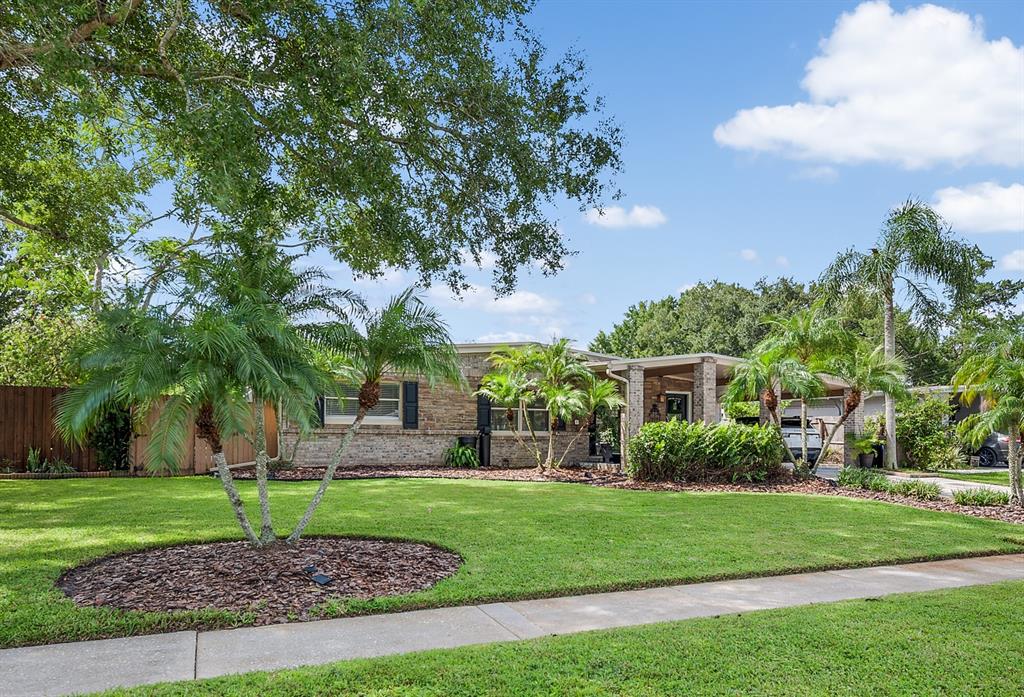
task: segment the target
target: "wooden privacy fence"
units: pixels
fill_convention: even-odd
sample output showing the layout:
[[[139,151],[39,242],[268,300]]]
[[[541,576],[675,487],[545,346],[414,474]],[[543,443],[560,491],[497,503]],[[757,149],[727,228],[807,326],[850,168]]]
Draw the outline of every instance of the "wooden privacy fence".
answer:
[[[93,472],[99,469],[96,452],[91,448],[66,444],[54,428],[55,400],[66,388],[48,387],[0,386],[0,464],[24,469],[29,448],[38,448],[42,457],[51,459],[60,458],[80,472]],[[212,470],[212,458],[208,446],[196,437],[194,425],[190,424],[178,469],[180,474],[202,474]],[[224,442],[224,451],[229,464],[239,464],[253,461],[255,457],[254,449],[244,437],[236,436]],[[133,470],[145,471],[145,450],[149,437],[145,432],[135,437],[128,448]],[[278,442],[276,417],[272,405],[264,405],[264,413],[266,421],[268,451],[271,457],[277,457]],[[152,424],[156,417],[156,413],[150,415],[148,423]]]

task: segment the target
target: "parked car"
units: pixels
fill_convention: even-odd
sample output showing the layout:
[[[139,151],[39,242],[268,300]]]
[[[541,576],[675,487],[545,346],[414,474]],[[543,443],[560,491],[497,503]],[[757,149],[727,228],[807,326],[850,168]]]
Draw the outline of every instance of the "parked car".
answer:
[[[800,419],[785,417],[781,419],[782,434],[785,442],[797,458],[801,457],[802,447]],[[807,434],[808,438],[808,460],[812,463],[816,460],[822,450],[822,436],[809,419]]]
[[[992,433],[985,440],[980,448],[974,453],[979,459],[979,466],[985,467],[1008,466],[1009,458],[1009,438],[1007,434],[997,433]]]

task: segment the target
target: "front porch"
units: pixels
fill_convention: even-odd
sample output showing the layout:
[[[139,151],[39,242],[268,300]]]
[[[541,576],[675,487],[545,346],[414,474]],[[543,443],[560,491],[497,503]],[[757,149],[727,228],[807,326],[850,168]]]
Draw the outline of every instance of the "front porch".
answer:
[[[680,418],[691,422],[716,423],[723,419],[721,400],[731,379],[733,367],[742,362],[741,358],[711,353],[690,354],[630,359],[613,358],[589,363],[591,369],[621,383],[626,404],[621,413],[620,426],[622,459],[624,464],[628,442],[645,423]],[[847,420],[846,431],[859,434],[863,431],[864,415],[863,405]],[[834,378],[825,377],[827,392],[822,396],[841,397],[845,395],[844,385]],[[844,461],[850,462],[854,456],[843,440]],[[762,406],[760,422],[765,424],[770,418]],[[783,393],[781,399],[791,399],[791,395]]]

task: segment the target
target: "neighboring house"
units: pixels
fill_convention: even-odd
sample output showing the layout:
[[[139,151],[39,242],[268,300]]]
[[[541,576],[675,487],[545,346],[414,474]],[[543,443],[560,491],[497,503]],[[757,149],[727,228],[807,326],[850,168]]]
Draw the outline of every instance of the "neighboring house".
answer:
[[[491,370],[487,358],[496,348],[517,344],[457,344],[468,388],[464,393],[444,383],[431,387],[425,382],[395,375],[383,384],[381,402],[371,413],[344,456],[346,465],[440,465],[445,452],[459,437],[483,434],[481,456],[493,466],[529,467],[536,464],[531,455],[516,443],[511,429],[518,428],[525,439],[529,437],[523,419],[532,419],[539,438],[546,439],[548,429],[544,408],[527,409],[525,414],[516,414],[515,425],[507,423],[506,410],[473,395],[483,376]],[[585,351],[577,352],[594,373],[620,382],[626,405],[621,411],[620,424],[623,445],[647,422],[679,419],[712,423],[722,420],[720,399],[730,378],[732,368],[743,359],[710,353],[626,359]],[[322,402],[323,426],[298,444],[295,460],[307,464],[326,464],[357,410],[356,390],[352,388],[344,398],[326,397]],[[566,458],[566,464],[578,463],[593,454],[592,438],[582,435]],[[581,426],[578,421],[564,426],[564,434],[557,435],[556,448],[561,452]],[[290,453],[299,432],[288,425],[282,430],[283,452]],[[844,387],[840,382],[826,380],[829,395],[842,396]]]

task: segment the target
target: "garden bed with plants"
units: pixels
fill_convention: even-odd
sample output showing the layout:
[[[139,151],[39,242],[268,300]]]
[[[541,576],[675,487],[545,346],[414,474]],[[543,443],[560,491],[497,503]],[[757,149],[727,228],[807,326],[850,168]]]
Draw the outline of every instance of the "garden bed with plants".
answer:
[[[463,561],[459,555],[430,545],[395,541],[323,538],[308,538],[292,544],[278,543],[256,550],[245,542],[223,542],[172,546],[105,557],[67,571],[56,583],[77,605],[152,612],[191,610],[223,610],[243,614],[254,624],[270,624],[310,618],[321,604],[331,600],[357,599],[364,600],[425,590],[456,572]]]

